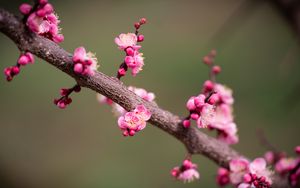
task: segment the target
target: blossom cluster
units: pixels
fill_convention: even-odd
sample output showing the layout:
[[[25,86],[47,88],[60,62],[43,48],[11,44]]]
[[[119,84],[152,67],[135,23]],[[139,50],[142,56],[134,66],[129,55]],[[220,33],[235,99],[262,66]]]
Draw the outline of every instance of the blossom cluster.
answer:
[[[97,95],[97,99],[100,103],[105,104],[112,106],[113,112],[117,115],[115,116],[120,116],[119,119],[120,121],[120,117],[126,117],[133,114],[127,114],[128,112],[122,107],[119,104],[115,103],[110,99],[102,95],[98,94]],[[137,95],[139,96],[143,99],[150,102],[153,101],[154,101],[155,97],[154,93],[151,92],[147,92],[146,90],[142,88],[138,88],[131,86],[129,86],[128,89],[129,90],[133,92]],[[119,128],[123,131],[123,135],[125,136],[129,136],[127,135],[133,136],[135,132],[137,132],[145,128],[145,126],[139,126],[139,128],[134,130],[128,126],[125,126],[125,129],[123,125],[121,127],[120,124],[118,120]],[[144,108],[139,108],[140,110]],[[130,133],[131,130],[131,135]]]
[[[146,18],[141,18],[140,21],[134,24],[135,28],[135,33],[129,33],[125,34],[123,33],[119,35],[119,36],[115,38],[115,42],[118,46],[120,50],[123,50],[126,54],[124,61],[120,66],[118,71],[117,78],[119,79],[126,74],[128,68],[131,69],[131,72],[133,76],[135,76],[141,71],[143,66],[144,66],[144,59],[143,54],[139,52],[139,51],[141,47],[138,43],[139,42],[143,42],[144,40],[144,35],[138,33],[141,26],[142,25],[146,23]]]
[[[76,84],[74,87],[70,88],[62,88],[60,91],[60,95],[62,96],[58,99],[54,99],[54,104],[61,109],[65,109],[72,101],[73,100],[69,97],[72,92],[76,92],[77,93],[81,91],[81,87],[80,86]]]
[[[30,52],[26,52],[26,53],[20,55],[15,66],[8,67],[4,69],[4,73],[7,81],[11,81],[12,80],[14,76],[18,75],[20,72],[21,65],[22,66],[24,66],[28,64],[33,64],[34,62],[34,56]]]
[[[127,112],[123,115],[118,118],[118,124],[119,128],[123,131],[123,136],[134,136],[135,134],[136,133],[142,130],[146,127],[146,121],[148,121],[150,119],[151,115],[150,111],[143,105],[138,105],[133,111]]]
[[[215,81],[215,76],[220,73],[221,69],[219,66],[214,65],[214,58],[217,52],[213,51],[203,59],[204,63],[210,67],[210,80],[205,81],[201,93],[197,96],[193,96],[187,101],[186,106],[189,112],[189,116],[184,119],[182,123],[185,128],[188,128],[191,124],[191,120],[196,120],[197,126],[200,128],[207,128],[210,130],[216,130],[218,139],[228,144],[235,144],[238,142],[237,129],[236,125],[233,120],[233,112],[232,107],[234,100],[232,94],[232,90],[221,84]]]
[[[300,183],[300,146],[296,146],[298,147],[295,147],[295,153],[298,155],[295,157],[291,157],[287,156],[284,152],[279,152],[269,151],[265,153],[264,157],[268,164],[273,165],[274,167],[274,171],[280,175],[282,177],[290,176],[289,177],[289,182],[294,188],[297,184],[299,187]]]
[[[178,180],[185,182],[190,182],[196,179],[199,179],[200,177],[200,175],[198,171],[197,170],[197,165],[191,162],[191,160],[187,159],[185,159],[182,164],[181,166],[174,167],[171,171],[171,175]]]
[[[25,16],[26,20],[26,24],[30,30],[55,42],[58,43],[62,42],[64,39],[64,37],[60,32],[59,24],[60,22],[57,15],[54,13],[54,9],[52,5],[53,4],[48,3],[48,0],[39,0],[35,6],[32,6],[26,3],[21,4],[19,8],[20,12]]]
[[[89,52],[87,53],[84,47],[79,47],[75,49],[73,56],[73,62],[74,66],[73,69],[75,73],[85,76],[93,76],[98,67],[97,59],[93,53]]]
[[[239,188],[270,188],[272,183],[272,173],[267,167],[267,163],[264,158],[257,158],[251,162],[250,162],[246,159],[242,158],[238,158],[230,161],[229,166],[229,170],[228,170],[224,168],[219,168],[218,173],[216,179],[217,182],[220,186],[224,186],[230,183],[234,185]]]

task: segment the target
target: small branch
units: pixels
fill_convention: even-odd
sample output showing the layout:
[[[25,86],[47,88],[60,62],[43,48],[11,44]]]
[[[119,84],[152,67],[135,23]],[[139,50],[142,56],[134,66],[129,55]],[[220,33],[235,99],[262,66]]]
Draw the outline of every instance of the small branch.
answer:
[[[143,104],[147,109],[151,111],[152,115],[149,121],[150,123],[175,137],[185,145],[190,154],[202,154],[215,162],[219,165],[228,168],[229,162],[232,159],[241,156],[239,153],[227,145],[203,133],[198,128],[192,127],[185,129],[181,124],[181,119],[177,116],[169,112],[158,107],[156,103],[146,101],[141,98],[128,89],[123,83],[116,78],[108,76],[100,72],[96,72],[95,76],[89,77],[85,77],[75,74],[73,70],[72,54],[66,51],[55,43],[47,39],[29,31],[27,29],[20,19],[15,16],[4,9],[0,8],[0,31],[14,41],[18,48],[22,51],[28,51],[43,59],[52,65],[74,78],[81,87],[89,88],[109,98],[120,105],[124,108],[129,111],[135,108],[139,104]]]

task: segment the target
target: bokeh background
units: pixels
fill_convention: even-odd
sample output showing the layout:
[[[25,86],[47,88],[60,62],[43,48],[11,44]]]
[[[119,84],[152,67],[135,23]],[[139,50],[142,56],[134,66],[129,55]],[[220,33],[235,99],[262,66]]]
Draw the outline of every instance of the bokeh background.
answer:
[[[115,74],[124,54],[118,50],[113,41],[118,34],[133,31],[133,23],[141,17],[146,17],[149,23],[140,30],[145,36],[142,51],[146,57],[144,70],[135,78],[128,76],[124,79],[125,84],[144,88],[156,94],[156,100],[161,107],[182,116],[186,114],[185,103],[189,96],[197,94],[200,90],[203,82],[208,78],[208,68],[201,63],[202,57],[214,47],[218,52],[216,63],[222,66],[223,72],[217,79],[234,90],[235,102],[235,117],[239,129],[240,143],[233,147],[246,155],[252,157],[262,156],[266,149],[258,140],[257,129],[263,130],[267,139],[276,147],[291,154],[294,146],[299,144],[300,80],[300,44],[289,24],[276,9],[267,2],[254,3],[250,0],[181,0],[123,1],[119,0],[107,1],[51,0],[61,20],[61,25],[65,40],[61,45],[71,53],[76,47],[83,45],[89,50],[96,53],[101,65],[99,70],[109,75]],[[98,104],[94,92],[84,88],[81,93],[72,95],[73,103],[65,110],[58,109],[51,101],[58,96],[60,87],[71,87],[75,81],[43,60],[37,59],[36,64],[27,66],[11,83],[7,83],[3,76],[0,82],[0,181],[1,187],[59,188],[134,187],[146,188],[161,187],[185,188],[200,187],[217,187],[214,180],[217,166],[210,160],[198,155],[192,158],[198,164],[201,175],[201,180],[188,184],[175,181],[170,177],[169,172],[172,167],[180,164],[186,153],[184,146],[174,138],[149,124],[145,130],[131,138],[124,138],[117,126],[116,120],[109,107]],[[19,53],[15,45],[1,33],[0,38],[0,70],[15,63]],[[25,1],[1,0],[0,6],[17,13],[18,5]]]

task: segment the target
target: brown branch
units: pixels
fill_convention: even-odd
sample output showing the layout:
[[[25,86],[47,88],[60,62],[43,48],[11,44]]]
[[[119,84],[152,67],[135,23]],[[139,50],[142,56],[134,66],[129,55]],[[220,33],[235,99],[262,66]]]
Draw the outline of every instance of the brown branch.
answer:
[[[215,162],[219,165],[228,168],[229,161],[234,158],[241,156],[240,154],[225,144],[203,133],[195,127],[191,127],[187,129],[183,128],[179,117],[169,112],[158,107],[155,103],[146,101],[127,89],[118,79],[106,75],[98,71],[93,77],[86,77],[80,76],[74,73],[72,67],[72,54],[69,53],[55,43],[43,37],[39,36],[34,33],[30,32],[22,22],[20,18],[18,18],[4,9],[0,8],[0,31],[14,41],[18,48],[22,51],[28,51],[43,59],[57,68],[74,78],[79,85],[83,87],[89,88],[111,99],[123,107],[127,110],[132,110],[137,104],[142,104],[151,111],[152,115],[149,121],[150,123],[175,137],[185,145],[189,153],[194,154],[202,154]]]

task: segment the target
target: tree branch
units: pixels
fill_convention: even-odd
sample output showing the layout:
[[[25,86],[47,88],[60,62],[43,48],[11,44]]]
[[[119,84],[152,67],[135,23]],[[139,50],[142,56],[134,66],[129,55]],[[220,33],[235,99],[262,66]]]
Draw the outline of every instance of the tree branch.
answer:
[[[96,72],[95,76],[89,77],[85,77],[75,74],[73,70],[72,54],[66,51],[55,43],[28,30],[26,26],[22,23],[21,19],[15,16],[4,9],[0,8],[0,31],[10,38],[17,46],[22,51],[28,51],[43,59],[57,68],[74,78],[80,86],[89,88],[111,99],[120,105],[128,111],[134,109],[139,104],[143,104],[147,109],[151,111],[152,115],[149,121],[150,123],[175,137],[185,145],[190,154],[202,154],[215,162],[219,165],[228,168],[229,162],[232,159],[241,156],[239,153],[227,145],[221,142],[216,139],[205,134],[195,127],[185,128],[181,125],[181,119],[177,116],[169,112],[158,107],[156,103],[151,102],[147,102],[125,87],[122,82],[113,77],[108,76],[100,72]]]

